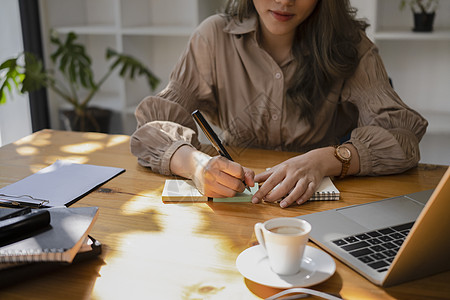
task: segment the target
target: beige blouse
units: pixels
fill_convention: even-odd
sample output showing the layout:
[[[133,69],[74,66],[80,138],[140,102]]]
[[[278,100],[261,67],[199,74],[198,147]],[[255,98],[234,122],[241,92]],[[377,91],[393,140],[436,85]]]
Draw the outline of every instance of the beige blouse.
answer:
[[[135,112],[138,126],[131,139],[131,150],[141,165],[149,167],[155,172],[170,175],[169,163],[172,155],[181,146],[187,144],[201,149],[196,125],[190,113],[198,109],[215,125],[223,130],[220,136],[224,143],[235,146],[302,152],[315,148],[338,144],[346,136],[358,151],[360,158],[360,175],[377,175],[401,172],[415,166],[420,159],[419,142],[426,131],[427,121],[403,103],[389,84],[388,77],[376,47],[364,36],[359,48],[361,60],[355,73],[350,79],[337,81],[322,108],[315,117],[314,128],[299,118],[299,109],[286,94],[287,85],[295,70],[296,62],[292,56],[279,66],[257,42],[258,18],[245,19],[243,23],[227,20],[224,16],[216,15],[204,21],[193,34],[187,48],[172,72],[168,86],[156,96],[147,97],[140,103]]]

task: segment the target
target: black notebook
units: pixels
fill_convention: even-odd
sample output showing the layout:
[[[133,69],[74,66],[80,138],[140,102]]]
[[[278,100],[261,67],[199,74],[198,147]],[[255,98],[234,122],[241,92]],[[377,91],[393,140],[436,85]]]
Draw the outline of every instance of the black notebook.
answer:
[[[0,247],[0,263],[42,262],[65,262],[70,263],[79,251],[91,229],[98,215],[98,207],[78,207],[74,208],[60,207],[55,208],[49,208],[51,221],[49,226],[35,233],[30,237],[4,245]]]

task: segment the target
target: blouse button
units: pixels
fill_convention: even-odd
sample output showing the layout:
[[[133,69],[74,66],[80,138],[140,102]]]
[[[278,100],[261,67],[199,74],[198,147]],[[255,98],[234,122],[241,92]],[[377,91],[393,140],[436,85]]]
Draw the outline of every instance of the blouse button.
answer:
[[[272,114],[272,118],[274,121],[278,120],[278,115],[274,114],[273,116]]]
[[[279,72],[277,72],[276,74],[275,72],[275,77],[276,79],[280,79],[282,76],[283,75]]]

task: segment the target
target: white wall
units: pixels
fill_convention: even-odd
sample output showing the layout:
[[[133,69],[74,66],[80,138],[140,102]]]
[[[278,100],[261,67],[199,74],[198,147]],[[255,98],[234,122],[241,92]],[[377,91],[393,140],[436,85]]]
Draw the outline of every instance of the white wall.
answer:
[[[19,95],[15,94],[8,97],[6,104],[0,105],[0,146],[10,143],[20,138],[30,134],[32,131],[31,120],[29,107],[28,96]],[[23,51],[23,46],[21,30],[19,7],[17,0],[1,0],[0,19],[0,62],[15,56]]]

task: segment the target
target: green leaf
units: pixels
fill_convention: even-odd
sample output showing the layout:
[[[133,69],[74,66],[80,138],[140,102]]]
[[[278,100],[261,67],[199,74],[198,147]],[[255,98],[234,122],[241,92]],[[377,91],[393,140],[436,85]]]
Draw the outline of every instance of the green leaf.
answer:
[[[51,57],[54,63],[59,63],[59,69],[72,84],[82,86],[89,89],[95,87],[92,68],[91,67],[92,62],[90,58],[87,54],[84,45],[76,43],[77,37],[76,33],[70,32],[67,36],[65,41],[63,43],[56,34],[52,34],[51,41],[57,48],[54,53],[52,53]]]
[[[38,60],[35,56],[29,53],[25,53],[25,64],[26,66],[24,74],[24,78],[22,84],[23,84],[21,92],[29,92],[37,90],[43,87],[47,86],[48,82],[49,82],[49,78],[43,67],[42,61]]]
[[[113,63],[110,68],[110,70],[114,70],[115,68],[120,67],[121,69],[119,73],[120,77],[126,77],[128,72],[130,78],[133,79],[136,72],[140,75],[145,77],[148,83],[152,90],[156,89],[156,88],[160,81],[147,67],[135,58],[129,55],[121,54],[109,48],[106,53],[107,60],[113,58],[115,59]]]
[[[6,103],[7,96],[6,91],[11,92],[13,88],[20,91],[22,85],[23,77],[23,67],[18,63],[23,55],[18,56],[7,60],[0,65],[0,78],[1,82],[0,89],[0,104]]]
[[[130,65],[128,64],[123,64],[119,74],[120,74],[121,77],[125,77],[127,69],[128,69]]]
[[[6,90],[12,93],[14,89],[21,93],[31,92],[39,89],[47,85],[51,80],[47,73],[44,69],[41,61],[36,58],[32,53],[27,53],[25,52],[16,57],[3,62],[0,67],[0,79],[3,83],[0,87],[0,103],[6,103]]]
[[[6,104],[6,95],[3,91],[3,88],[0,88],[0,105],[4,104],[5,102]]]
[[[403,0],[400,2],[399,9],[402,10],[408,5],[411,9],[414,12],[430,13],[435,11],[437,8],[439,4],[439,0]]]
[[[16,58],[9,59],[4,62],[0,65],[0,70],[5,69],[15,69],[17,65],[17,61],[20,56],[19,56]]]

